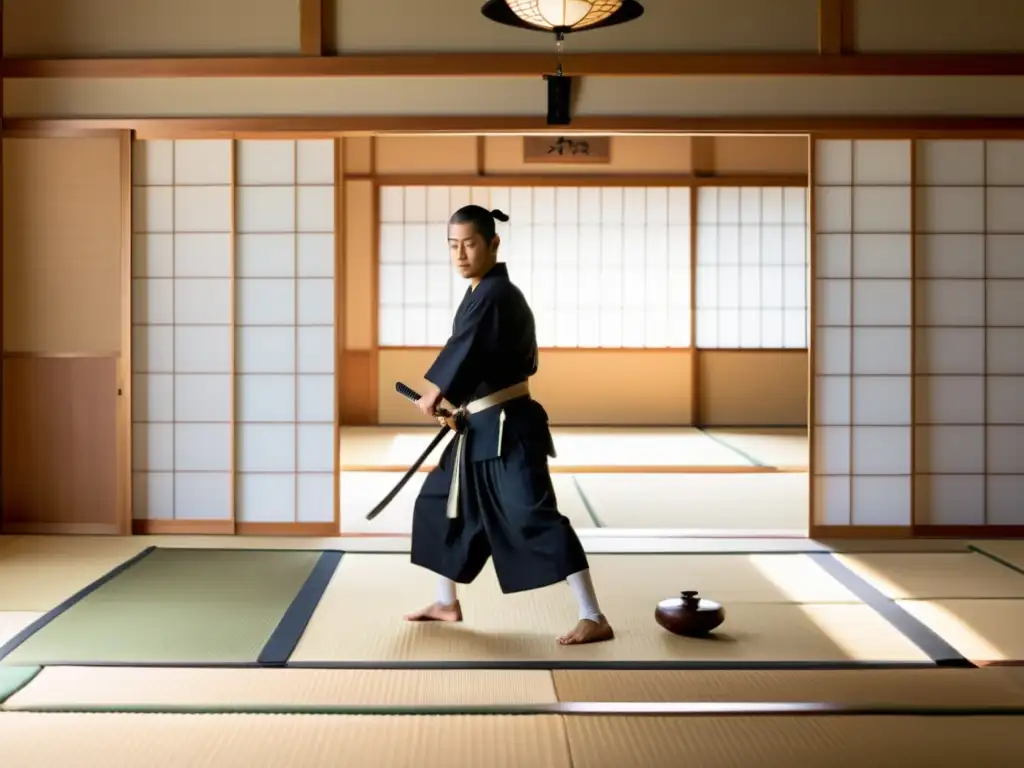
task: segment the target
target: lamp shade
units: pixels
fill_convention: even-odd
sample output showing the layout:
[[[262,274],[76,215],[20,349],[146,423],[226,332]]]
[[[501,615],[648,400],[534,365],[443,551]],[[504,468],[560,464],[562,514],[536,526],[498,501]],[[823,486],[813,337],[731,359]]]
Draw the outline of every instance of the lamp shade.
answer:
[[[492,21],[522,28],[560,33],[568,33],[615,25],[631,21],[643,15],[644,9],[637,0],[488,0],[481,12]]]
[[[621,0],[507,0],[509,7],[518,17],[538,27],[549,29],[571,28],[580,29],[605,20],[622,6]]]

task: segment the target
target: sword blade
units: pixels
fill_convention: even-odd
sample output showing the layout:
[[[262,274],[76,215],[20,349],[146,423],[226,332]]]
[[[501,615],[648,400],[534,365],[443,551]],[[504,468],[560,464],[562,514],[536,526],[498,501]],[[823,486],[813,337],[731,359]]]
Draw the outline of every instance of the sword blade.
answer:
[[[448,427],[444,426],[396,485],[373,510],[366,515],[366,520],[372,520],[382,512],[400,492],[442,440],[450,431]]]
[[[439,432],[421,455],[417,459],[392,490],[385,496],[383,500],[366,515],[366,520],[372,520],[380,514],[394,499],[400,492],[450,430],[446,424]],[[413,402],[419,401],[421,395],[403,382],[398,381],[395,385],[396,392]]]

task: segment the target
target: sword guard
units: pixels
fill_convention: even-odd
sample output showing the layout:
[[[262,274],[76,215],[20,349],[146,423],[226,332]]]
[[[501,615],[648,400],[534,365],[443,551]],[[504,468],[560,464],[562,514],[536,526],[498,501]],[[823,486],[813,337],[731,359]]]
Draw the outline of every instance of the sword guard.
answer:
[[[464,432],[467,424],[467,415],[465,409],[459,408],[454,411],[449,411],[444,408],[439,408],[435,410],[435,415],[454,421],[456,432]]]
[[[464,432],[468,423],[468,412],[463,408],[458,408],[452,415],[457,428],[456,432]]]

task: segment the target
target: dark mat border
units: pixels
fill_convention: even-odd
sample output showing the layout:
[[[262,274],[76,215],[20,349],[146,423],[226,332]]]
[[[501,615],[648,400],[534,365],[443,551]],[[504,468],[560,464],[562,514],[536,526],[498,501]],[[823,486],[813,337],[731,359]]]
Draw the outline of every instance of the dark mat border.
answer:
[[[768,464],[760,460],[751,454],[729,443],[725,440],[709,433],[707,430],[701,427],[695,427],[698,432],[719,445],[746,460],[753,466],[757,467],[775,469],[774,465]]]
[[[969,551],[966,547],[952,548],[935,550],[926,550],[879,548],[868,548],[852,550],[806,549],[802,548],[782,549],[707,550],[655,551],[605,551],[587,552],[588,557],[621,556],[652,557],[665,556],[697,557],[712,556],[789,555],[851,555],[888,554],[903,555],[926,554],[961,554]],[[410,548],[396,550],[344,550],[346,554],[355,556],[362,555],[410,555]],[[642,538],[658,538],[656,535]],[[585,534],[579,538],[586,540]]]
[[[282,667],[286,664],[297,646],[319,604],[345,553],[339,550],[323,550],[306,580],[287,609],[257,658],[256,663],[260,666]]]
[[[978,554],[1003,566],[1019,574],[1024,575],[1024,569],[1010,562],[999,556],[992,553],[977,545],[969,544],[966,548],[972,552]],[[1012,598],[1001,598],[1004,599],[1014,599]]]
[[[144,549],[131,558],[123,562],[55,607],[17,634],[0,648],[0,663],[31,637],[55,620],[61,615],[154,552],[158,547],[151,546]]]
[[[589,498],[583,489],[576,474],[571,474],[570,476],[574,487],[588,515],[596,528],[601,529],[606,528],[604,523],[597,514]]]
[[[581,661],[566,659],[546,661],[516,660],[488,661],[315,661],[288,662],[287,668],[298,669],[343,670],[502,670],[523,671],[527,670],[548,671],[574,670],[593,671],[669,671],[788,670],[936,669],[936,663],[929,661],[814,661],[800,660],[778,661],[767,660],[747,661],[714,660],[704,661],[683,660],[663,661]]]
[[[839,561],[833,553],[816,553],[810,557],[823,569],[919,648],[940,667],[972,668],[977,666],[959,652],[936,632],[898,605],[896,601],[887,596]]]
[[[476,670],[499,671],[716,671],[745,670],[794,671],[938,669],[937,665],[930,661],[808,661],[804,660],[774,661],[768,660],[746,661],[576,661],[569,659],[549,661],[513,660],[491,661],[376,661],[368,660],[346,661],[290,661],[282,666],[287,669],[334,670]],[[264,669],[269,667],[253,662],[117,662],[49,661],[43,666],[50,667],[169,669]]]
[[[39,674],[42,670],[42,666],[32,665],[25,666],[15,666],[3,667],[7,670],[28,670],[30,673],[17,685],[13,687],[5,693],[0,690],[0,710],[2,710],[3,704],[30,684]]]
[[[1024,716],[1024,705],[950,706],[871,704],[845,704],[834,702],[568,702],[525,704],[459,705],[94,705],[44,705],[8,710],[12,712],[27,713],[177,714],[221,715],[236,714],[259,715],[442,716],[554,716],[711,717],[811,717],[834,716],[989,717]]]

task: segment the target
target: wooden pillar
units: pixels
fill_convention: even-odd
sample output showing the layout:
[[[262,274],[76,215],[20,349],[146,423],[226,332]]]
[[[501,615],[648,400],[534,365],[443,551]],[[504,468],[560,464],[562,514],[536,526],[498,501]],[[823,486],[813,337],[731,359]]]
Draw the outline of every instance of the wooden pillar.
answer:
[[[341,215],[344,221],[338,276],[342,280],[344,298],[338,308],[340,325],[344,330],[340,356],[340,421],[341,425],[362,426],[375,425],[378,420],[378,372],[377,319],[379,266],[377,252],[379,236],[379,192],[375,176],[375,139],[371,137],[346,137],[342,142],[340,174],[343,180],[341,187]]]
[[[323,38],[324,0],[299,0],[300,48],[301,56],[323,56]]]
[[[818,50],[821,55],[839,55],[853,53],[854,43],[854,0],[819,0]]]

